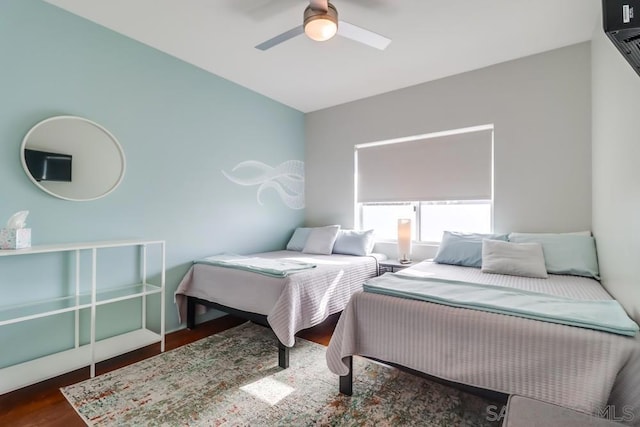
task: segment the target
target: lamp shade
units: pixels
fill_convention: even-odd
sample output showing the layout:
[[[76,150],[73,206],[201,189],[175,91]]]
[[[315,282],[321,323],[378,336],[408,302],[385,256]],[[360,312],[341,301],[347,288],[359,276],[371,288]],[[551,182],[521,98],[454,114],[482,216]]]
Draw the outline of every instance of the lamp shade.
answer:
[[[411,226],[411,219],[406,218],[398,219],[398,234],[397,238],[398,248],[398,257],[400,262],[410,262],[411,254],[412,235]]]

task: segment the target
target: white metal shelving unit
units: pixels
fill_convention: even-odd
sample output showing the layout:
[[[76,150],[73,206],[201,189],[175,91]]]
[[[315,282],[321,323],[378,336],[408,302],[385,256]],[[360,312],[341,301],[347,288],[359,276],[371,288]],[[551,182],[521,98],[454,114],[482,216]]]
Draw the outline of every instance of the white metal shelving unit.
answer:
[[[95,363],[160,341],[161,353],[165,350],[165,241],[129,240],[115,241],[45,245],[16,250],[0,250],[0,257],[61,252],[75,252],[75,294],[64,297],[37,301],[16,305],[0,306],[0,327],[8,325],[69,312],[75,312],[75,344],[74,348],[0,369],[0,394],[8,392],[86,366],[90,366],[90,376],[95,377]],[[101,290],[97,282],[97,262],[99,249],[138,246],[141,252],[141,282],[131,285]],[[98,306],[134,298],[142,298],[142,327],[136,330],[101,340],[96,340],[96,310]],[[161,264],[160,284],[147,283],[147,248],[151,245],[160,245]],[[160,334],[147,329],[146,320],[148,307],[146,296],[160,294]],[[91,251],[91,288],[89,292],[81,292],[80,273],[81,251]],[[80,345],[80,311],[84,309],[90,309],[90,342]]]

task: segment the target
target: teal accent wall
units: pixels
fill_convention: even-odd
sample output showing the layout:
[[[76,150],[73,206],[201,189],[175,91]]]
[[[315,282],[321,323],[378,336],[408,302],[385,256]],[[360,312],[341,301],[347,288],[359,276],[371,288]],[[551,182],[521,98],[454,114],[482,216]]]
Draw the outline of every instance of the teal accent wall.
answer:
[[[303,223],[304,210],[290,210],[273,191],[265,190],[258,205],[255,187],[242,187],[231,182],[222,175],[244,160],[255,160],[274,166],[289,160],[304,160],[304,114],[39,0],[0,0],[0,225],[16,211],[28,209],[33,245],[136,238],[167,240],[166,330],[180,329],[172,295],[193,259],[221,252],[249,253],[283,248],[293,228]],[[98,122],[117,137],[124,150],[128,167],[121,186],[105,198],[87,202],[70,202],[50,196],[33,185],[21,168],[19,148],[23,137],[32,126],[43,119],[55,115],[76,115]],[[59,255],[0,258],[0,305],[64,294],[68,289],[69,259]],[[61,316],[0,328],[0,367],[51,352],[69,344],[72,319]],[[99,311],[99,335],[107,336],[136,326],[139,305],[127,303]],[[125,266],[130,267],[125,254],[110,256],[99,266],[104,282],[117,284]]]

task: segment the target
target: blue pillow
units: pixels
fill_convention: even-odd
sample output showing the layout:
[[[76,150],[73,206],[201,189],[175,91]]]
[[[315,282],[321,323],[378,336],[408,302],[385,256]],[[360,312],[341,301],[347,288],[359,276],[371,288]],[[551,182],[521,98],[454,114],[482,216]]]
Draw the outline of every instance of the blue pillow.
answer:
[[[530,243],[534,242],[542,244],[545,260],[545,265],[548,273],[572,275],[590,277],[599,279],[599,270],[595,242],[594,238],[589,235],[569,233],[512,233],[508,236],[510,241],[520,243]]]
[[[286,247],[287,250],[296,251],[302,251],[305,245],[309,235],[311,232],[312,228],[299,227],[295,229],[295,230]]]
[[[482,240],[485,239],[507,241],[507,234],[493,234],[465,233],[444,231],[442,240],[435,258],[434,262],[438,263],[480,268],[482,265]]]
[[[374,230],[359,231],[353,230],[340,230],[336,241],[333,248],[333,253],[337,254],[341,254],[361,256],[369,255],[373,249],[374,243]]]

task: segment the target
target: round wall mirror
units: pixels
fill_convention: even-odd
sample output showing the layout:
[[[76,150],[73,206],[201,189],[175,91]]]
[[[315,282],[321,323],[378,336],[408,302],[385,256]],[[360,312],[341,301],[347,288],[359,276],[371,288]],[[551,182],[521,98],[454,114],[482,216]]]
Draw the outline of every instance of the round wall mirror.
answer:
[[[66,200],[79,201],[94,200],[105,196],[114,190],[122,181],[125,171],[125,157],[121,146],[115,137],[103,127],[92,121],[77,116],[57,116],[43,120],[31,128],[22,141],[21,150],[21,160],[25,172],[34,184],[47,193]]]

